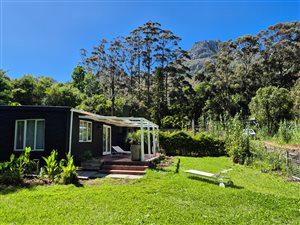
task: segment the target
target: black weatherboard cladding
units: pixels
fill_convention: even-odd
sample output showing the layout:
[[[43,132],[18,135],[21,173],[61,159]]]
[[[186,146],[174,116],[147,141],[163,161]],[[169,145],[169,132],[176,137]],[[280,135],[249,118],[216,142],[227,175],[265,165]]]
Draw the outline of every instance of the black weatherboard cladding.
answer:
[[[48,156],[53,149],[57,149],[59,154],[59,158],[64,158],[67,151],[68,151],[69,131],[70,111],[71,107],[58,107],[36,106],[0,106],[0,161],[4,161],[9,159],[10,155],[13,153],[18,155],[22,152],[14,150],[15,121],[25,119],[45,119],[45,151],[32,151],[31,158],[41,159],[42,156]]]

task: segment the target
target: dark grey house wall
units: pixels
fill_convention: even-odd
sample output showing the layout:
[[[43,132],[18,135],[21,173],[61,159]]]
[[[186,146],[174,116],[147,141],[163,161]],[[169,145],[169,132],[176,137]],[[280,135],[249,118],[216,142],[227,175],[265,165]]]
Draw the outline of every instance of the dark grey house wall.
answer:
[[[71,150],[73,156],[74,154],[74,158],[77,162],[81,157],[84,151],[90,151],[94,157],[98,157],[102,155],[102,132],[103,124],[99,122],[93,121],[92,120],[82,119],[83,120],[92,122],[92,142],[79,142],[79,121],[82,120],[78,117],[83,114],[81,114],[74,112],[73,117],[72,141],[72,145]]]
[[[71,150],[75,160],[78,161],[84,153],[86,151],[90,151],[94,157],[99,157],[103,155],[103,124],[111,126],[112,138],[112,146],[116,145],[119,146],[125,150],[129,150],[129,148],[126,144],[127,128],[120,127],[104,123],[86,119],[80,119],[79,116],[84,114],[74,112],[73,117],[72,146],[72,150]],[[92,122],[92,142],[79,142],[79,120],[83,120]]]
[[[18,107],[0,106],[0,161],[7,161],[12,153],[18,156],[22,152],[18,151],[14,151],[15,122],[16,120],[27,119],[45,119],[45,151],[31,151],[31,158],[41,159],[42,156],[48,156],[53,149],[57,149],[59,153],[60,158],[64,157],[68,149],[68,135],[69,129],[70,111],[70,107],[32,107],[28,106]]]
[[[14,151],[15,121],[25,119],[45,119],[45,151],[31,151],[31,158],[36,159],[42,159],[42,156],[48,156],[53,149],[57,149],[59,154],[59,158],[65,158],[66,153],[69,151],[69,136],[71,113],[71,107],[30,106],[0,106],[0,161],[7,161],[13,152],[17,157],[23,151]],[[103,155],[103,125],[104,123],[90,120],[92,123],[92,142],[79,142],[79,115],[86,115],[77,112],[73,112],[72,144],[71,151],[74,156],[75,162],[78,162],[85,151],[90,151],[94,157],[99,157]],[[108,124],[112,129],[112,146],[117,145],[125,150],[129,150],[129,145],[125,143],[128,130],[127,128],[119,127]]]

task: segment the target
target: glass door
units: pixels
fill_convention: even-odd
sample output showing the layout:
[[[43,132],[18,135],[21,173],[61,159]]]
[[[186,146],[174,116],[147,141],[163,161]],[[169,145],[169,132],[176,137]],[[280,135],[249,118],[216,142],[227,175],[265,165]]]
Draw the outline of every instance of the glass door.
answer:
[[[103,125],[103,155],[111,154],[111,127],[107,125]]]

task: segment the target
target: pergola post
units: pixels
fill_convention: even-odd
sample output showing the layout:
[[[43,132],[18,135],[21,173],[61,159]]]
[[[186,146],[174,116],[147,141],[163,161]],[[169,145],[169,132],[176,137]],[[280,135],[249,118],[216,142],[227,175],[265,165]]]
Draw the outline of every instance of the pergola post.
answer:
[[[141,133],[141,161],[144,161],[144,129],[143,124],[144,122],[142,118],[141,120],[141,127],[140,125]]]
[[[148,145],[148,154],[151,155],[151,147],[150,132],[150,125],[151,124],[147,123],[147,131]]]
[[[156,127],[152,126],[153,141],[153,153],[155,156],[156,152],[156,141],[155,128]]]

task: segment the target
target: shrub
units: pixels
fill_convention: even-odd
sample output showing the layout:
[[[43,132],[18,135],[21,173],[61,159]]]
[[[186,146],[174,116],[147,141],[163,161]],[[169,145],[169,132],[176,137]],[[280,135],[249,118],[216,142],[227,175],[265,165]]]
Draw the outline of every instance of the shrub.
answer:
[[[162,119],[161,120],[161,126],[164,128],[169,128],[182,129],[184,127],[189,125],[189,120],[187,120],[182,116],[175,115],[173,116],[168,115]]]
[[[252,150],[252,162],[251,164],[261,169],[262,172],[279,171],[285,171],[287,170],[285,152],[278,149],[271,150],[267,150],[264,146],[260,144],[256,144],[254,148]]]
[[[3,184],[19,184],[23,182],[23,178],[28,172],[34,163],[30,158],[30,153],[31,149],[29,148],[25,148],[25,150],[17,159],[14,154],[11,155],[9,161],[2,163],[0,163],[0,183]]]
[[[187,132],[181,131],[176,131],[174,132],[160,132],[159,141],[160,139],[160,145],[164,151],[166,155],[173,155],[196,156],[218,156],[225,155],[225,144],[223,140],[216,138],[204,133],[201,133],[195,136]]]
[[[85,161],[90,160],[93,158],[93,155],[91,151],[90,150],[86,150],[88,151],[85,151],[81,154],[79,158],[81,161]]]
[[[59,174],[61,169],[60,170],[59,164],[57,158],[57,154],[58,156],[57,150],[53,150],[50,155],[51,156],[45,157],[42,158],[45,160],[46,164],[44,167],[45,170],[48,176],[49,181],[52,182],[54,181],[55,177]]]
[[[285,122],[280,122],[279,128],[278,131],[278,135],[279,143],[285,144],[283,143],[289,143],[292,138],[293,135],[293,131],[289,125],[288,122],[284,121]]]
[[[66,157],[68,159],[64,160],[61,160],[60,163],[61,172],[59,176],[59,183],[68,184],[78,184],[78,177],[76,172],[76,168],[74,164],[73,157],[69,152]]]

